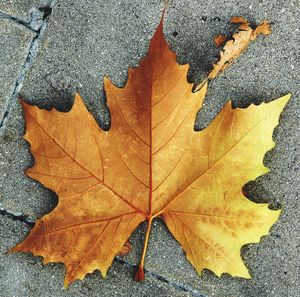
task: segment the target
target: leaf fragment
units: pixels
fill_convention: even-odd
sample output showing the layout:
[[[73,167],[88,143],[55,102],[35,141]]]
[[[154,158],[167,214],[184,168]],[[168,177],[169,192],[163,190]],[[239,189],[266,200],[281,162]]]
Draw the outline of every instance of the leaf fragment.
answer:
[[[239,16],[235,16],[231,18],[230,22],[236,24],[240,24],[236,31],[231,38],[225,35],[217,35],[214,39],[216,46],[219,47],[225,44],[219,55],[219,59],[213,64],[212,69],[205,80],[204,80],[199,84],[195,86],[193,92],[197,92],[203,87],[206,82],[215,78],[225,71],[248,47],[252,41],[253,41],[260,35],[268,36],[272,31],[270,25],[268,21],[263,21],[254,29],[251,28],[249,22],[243,17]],[[228,41],[225,43],[226,39]]]
[[[269,35],[271,32],[271,28],[268,21],[264,21],[258,25],[256,29],[253,30],[245,19],[241,17],[235,17],[231,19],[231,22],[236,23],[241,23],[237,30],[237,32],[233,35],[231,40],[227,41],[223,49],[220,53],[220,57],[218,61],[213,64],[213,70],[208,74],[208,79],[214,79],[228,68],[247,48],[251,41],[255,40],[259,35]]]

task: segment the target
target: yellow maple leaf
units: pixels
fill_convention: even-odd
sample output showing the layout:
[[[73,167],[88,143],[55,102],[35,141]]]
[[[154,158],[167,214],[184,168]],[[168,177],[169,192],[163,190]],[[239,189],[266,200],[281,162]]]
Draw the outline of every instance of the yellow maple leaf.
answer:
[[[123,88],[117,88],[106,78],[104,83],[113,123],[109,132],[101,131],[77,94],[71,112],[64,113],[53,110],[49,112],[27,104],[23,102],[26,121],[25,139],[30,143],[30,148],[35,160],[34,166],[27,170],[27,174],[58,194],[59,202],[56,208],[38,221],[25,240],[10,251],[31,252],[44,258],[44,262],[63,262],[66,267],[65,286],[77,279],[83,279],[86,274],[99,269],[104,277],[116,254],[120,252],[127,239],[142,221],[147,221],[148,225],[140,265],[135,279],[144,280],[144,262],[152,221],[156,218],[163,218],[171,232],[184,249],[190,261],[199,273],[207,267],[219,275],[226,272],[236,276],[249,277],[248,271],[240,258],[240,249],[245,244],[259,241],[261,236],[266,234],[281,212],[270,210],[266,204],[257,204],[244,197],[241,190],[244,184],[267,172],[267,168],[263,164],[264,153],[273,147],[272,133],[289,95],[267,104],[253,105],[245,109],[233,109],[229,102],[207,129],[197,133],[193,130],[195,117],[205,97],[207,83],[196,93],[191,92],[193,85],[187,82],[188,65],[179,65],[176,61],[176,55],[169,48],[163,37],[163,26],[161,22],[151,42],[149,52],[138,68],[129,70],[127,85]]]

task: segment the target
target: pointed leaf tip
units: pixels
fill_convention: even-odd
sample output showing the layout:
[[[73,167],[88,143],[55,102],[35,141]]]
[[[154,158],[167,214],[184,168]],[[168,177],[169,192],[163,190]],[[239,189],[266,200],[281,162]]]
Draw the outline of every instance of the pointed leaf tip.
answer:
[[[287,94],[277,99],[278,100],[282,102],[283,107],[288,103],[292,96],[292,94],[290,93]]]

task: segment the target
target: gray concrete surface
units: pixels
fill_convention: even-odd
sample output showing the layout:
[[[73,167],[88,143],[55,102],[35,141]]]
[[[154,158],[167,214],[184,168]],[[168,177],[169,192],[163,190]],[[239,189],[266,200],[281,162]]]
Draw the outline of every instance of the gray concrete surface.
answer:
[[[47,0],[21,0],[23,1],[15,0],[0,0],[0,10],[2,13],[7,14],[11,16],[16,17],[25,21],[29,21],[32,13],[37,7],[41,7],[46,6],[49,1]]]
[[[123,296],[136,290],[135,296],[177,296],[191,295],[200,296],[241,297],[300,296],[299,273],[299,230],[299,135],[299,104],[300,38],[298,22],[300,7],[300,1],[207,1],[192,0],[188,1],[174,0],[170,4],[165,23],[165,35],[171,46],[178,53],[178,62],[191,64],[189,81],[200,81],[208,70],[217,53],[212,41],[214,35],[231,31],[233,27],[227,23],[232,15],[241,15],[256,23],[266,18],[272,22],[273,34],[266,38],[259,38],[228,71],[211,83],[205,105],[197,117],[196,130],[205,127],[230,97],[236,106],[245,107],[250,104],[269,101],[292,91],[293,97],[281,116],[280,125],[275,129],[274,138],[277,146],[266,155],[265,162],[272,172],[244,186],[249,198],[259,202],[269,202],[272,208],[284,207],[284,211],[279,221],[271,230],[271,235],[262,239],[261,243],[244,247],[242,252],[243,258],[253,278],[245,280],[224,275],[220,278],[206,270],[200,278],[185,258],[183,251],[160,220],[156,222],[152,231],[146,266],[152,274],[141,288],[130,281],[129,272],[119,263],[114,263],[111,276],[105,282],[99,281],[97,272],[85,279],[83,283],[72,286],[72,296],[83,296],[83,285],[89,288],[88,294],[111,296],[116,282],[122,283],[115,296]],[[149,41],[159,20],[163,1],[73,1],[57,1],[48,19],[43,19],[44,30],[35,41],[34,53],[24,72],[20,94],[28,101],[46,108],[54,106],[61,110],[68,110],[72,103],[72,94],[76,91],[80,92],[90,110],[102,128],[109,128],[109,118],[102,90],[102,77],[107,74],[119,87],[125,84],[128,66],[137,66],[139,61],[146,53]],[[18,215],[23,214],[19,220],[26,218],[33,220],[50,211],[56,205],[56,195],[27,177],[22,172],[33,163],[26,143],[22,138],[24,127],[23,116],[18,102],[14,103],[13,99],[0,139],[0,208]],[[63,268],[59,265],[41,266],[40,261],[30,256],[16,255],[1,255],[1,262],[5,268],[0,279],[0,287],[13,276],[23,295],[40,296],[42,283],[50,283],[55,296],[65,296],[65,291],[61,290]],[[22,222],[12,221],[0,215],[3,231],[9,239],[1,239],[7,247],[21,239],[27,231]],[[126,259],[131,263],[137,263],[141,249],[143,229],[142,225],[134,234],[131,239],[135,247],[133,251]],[[24,282],[20,281],[28,270],[31,278],[39,281],[32,292]],[[14,1],[14,15],[31,15],[21,10],[21,1]],[[28,21],[20,33],[12,33],[12,38],[20,38],[20,34],[25,34],[33,22]],[[34,1],[23,7],[32,11],[37,11]],[[175,292],[174,282],[189,290],[186,294],[178,285]],[[12,67],[5,59],[0,68]],[[15,288],[7,286],[8,294],[13,294]],[[161,284],[160,278],[166,280],[170,284]],[[120,275],[115,276],[114,271],[122,271]],[[0,11],[5,6],[0,1]],[[0,80],[2,86],[9,82]],[[158,284],[162,286],[161,291],[157,289]]]
[[[17,81],[21,70],[27,56],[30,44],[35,34],[29,30],[25,30],[22,26],[10,20],[6,19],[0,19],[0,37],[1,35],[0,44],[1,51],[0,60],[0,68],[1,66],[0,77],[1,84],[0,93],[0,117],[2,117],[2,111],[4,111],[7,102],[13,93]]]

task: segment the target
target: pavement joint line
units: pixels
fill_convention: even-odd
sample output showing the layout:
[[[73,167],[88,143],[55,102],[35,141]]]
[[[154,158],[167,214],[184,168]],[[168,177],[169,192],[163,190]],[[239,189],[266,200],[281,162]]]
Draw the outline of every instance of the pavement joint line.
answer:
[[[50,0],[48,5],[36,8],[42,13],[42,17],[43,21],[39,28],[35,33],[30,42],[29,42],[27,55],[24,62],[20,72],[15,83],[14,89],[11,96],[7,101],[4,109],[1,116],[0,121],[0,135],[4,133],[6,123],[11,113],[11,111],[17,100],[18,95],[23,86],[24,81],[27,73],[31,67],[37,54],[40,42],[47,28],[49,18],[52,13],[53,9],[56,4],[57,0]]]
[[[178,290],[190,293],[195,297],[207,297],[207,296],[185,285],[178,283],[174,281],[169,280],[165,277],[155,272],[145,269],[145,274],[157,280],[165,283],[168,284]],[[126,260],[119,256],[116,256],[115,260],[119,263],[124,265],[130,268],[137,269],[138,267],[138,265],[132,263]]]
[[[34,226],[35,222],[27,217],[27,216],[21,213],[17,213],[9,210],[8,209],[0,208],[0,215],[7,217],[15,221],[18,221],[24,223],[31,228]]]
[[[0,19],[3,19],[10,20],[19,24],[36,33],[38,32],[38,30],[33,28],[31,25],[32,20],[30,20],[30,22],[25,21],[14,16],[7,14],[4,12],[0,11]]]

